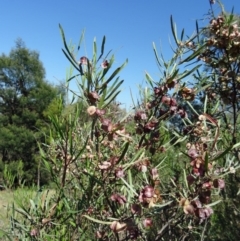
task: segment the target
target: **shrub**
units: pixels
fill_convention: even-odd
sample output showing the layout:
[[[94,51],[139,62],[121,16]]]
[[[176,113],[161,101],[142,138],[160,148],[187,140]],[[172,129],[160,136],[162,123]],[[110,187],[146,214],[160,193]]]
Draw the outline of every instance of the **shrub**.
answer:
[[[237,127],[238,105],[238,81],[239,61],[237,56],[233,55],[237,44],[236,23],[233,15],[228,15],[224,12],[217,18],[212,11],[210,25],[200,30],[191,38],[184,39],[184,30],[179,39],[176,33],[176,27],[171,17],[171,24],[176,46],[173,57],[167,62],[158,55],[155,45],[153,46],[158,66],[164,74],[159,82],[155,81],[147,74],[148,89],[134,109],[134,114],[123,117],[116,114],[116,109],[111,106],[120,91],[119,88],[123,82],[117,75],[125,66],[128,60],[112,72],[114,55],[104,55],[106,38],[103,37],[99,56],[97,50],[97,44],[94,40],[92,59],[82,56],[78,62],[66,42],[63,30],[60,25],[64,46],[63,52],[77,72],[67,80],[77,79],[82,92],[75,112],[71,112],[66,115],[51,116],[52,127],[48,136],[48,148],[40,148],[42,160],[55,185],[54,193],[49,196],[44,193],[31,200],[29,207],[23,207],[14,210],[22,215],[24,222],[13,219],[12,226],[20,240],[173,240],[204,240],[208,233],[207,223],[214,212],[213,207],[219,203],[226,188],[224,178],[237,170],[239,163],[237,156],[238,138]],[[232,111],[222,106],[227,95],[222,93],[223,83],[219,78],[224,76],[228,73],[225,81],[230,82],[227,91],[229,100],[227,104],[233,112],[232,129],[226,130],[222,121],[225,115],[230,115]],[[183,68],[185,63],[190,64],[196,60],[203,63],[206,68],[202,68],[202,64],[193,64],[192,69]],[[221,45],[223,38],[234,32],[233,40]],[[188,75],[195,79],[194,86],[187,85],[185,79]],[[203,109],[194,108],[193,101],[202,101]],[[173,117],[177,117],[177,121],[181,123],[181,128],[174,128]],[[221,30],[230,31],[222,37]],[[211,39],[214,45],[208,44]],[[219,87],[218,93],[213,91]],[[80,119],[84,117],[85,123]],[[229,50],[234,46],[234,51]]]

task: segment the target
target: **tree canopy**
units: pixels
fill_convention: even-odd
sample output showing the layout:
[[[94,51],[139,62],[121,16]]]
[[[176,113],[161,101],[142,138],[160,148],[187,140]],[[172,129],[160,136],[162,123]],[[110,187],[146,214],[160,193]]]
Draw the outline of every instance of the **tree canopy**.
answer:
[[[63,93],[61,86],[55,86],[49,83],[45,79],[45,70],[42,63],[39,58],[39,54],[35,51],[29,50],[21,39],[17,39],[15,48],[10,51],[9,55],[2,54],[0,57],[0,157],[4,163],[21,160],[24,162],[25,170],[34,168],[35,164],[35,156],[38,151],[37,144],[37,140],[42,140],[43,136],[41,130],[46,127],[48,120],[44,113],[48,110],[49,105],[52,104],[59,94]]]

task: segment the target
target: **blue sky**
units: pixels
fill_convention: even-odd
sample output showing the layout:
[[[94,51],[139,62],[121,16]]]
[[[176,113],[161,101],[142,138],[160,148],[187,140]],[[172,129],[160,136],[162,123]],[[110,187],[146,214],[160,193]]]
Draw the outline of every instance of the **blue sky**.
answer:
[[[85,29],[85,46],[80,50],[79,57],[86,55],[91,57],[92,51],[92,43],[95,36],[100,49],[101,40],[105,34],[106,40],[105,50],[111,50],[115,53],[116,67],[122,64],[127,57],[129,61],[128,64],[120,74],[121,78],[125,80],[122,88],[123,92],[117,99],[128,106],[131,105],[130,91],[130,87],[135,98],[138,92],[137,85],[144,86],[144,75],[145,71],[149,72],[152,77],[157,80],[160,75],[159,71],[156,65],[152,47],[154,41],[159,51],[161,50],[166,59],[170,58],[172,53],[169,42],[171,38],[170,15],[172,15],[180,31],[183,27],[189,35],[194,31],[196,19],[204,18],[209,9],[209,0],[203,0],[100,0],[17,0],[0,0],[0,7],[1,11],[0,18],[0,53],[8,54],[15,44],[15,40],[20,37],[25,43],[27,47],[40,53],[40,58],[43,63],[46,70],[46,78],[49,82],[56,83],[60,80],[64,80],[66,76],[66,71],[70,64],[62,53],[61,49],[63,46],[59,31],[58,24],[60,23],[64,29],[67,41],[77,44],[79,40],[82,30]],[[230,11],[234,5],[235,13],[240,13],[240,0],[223,0],[224,7]],[[71,82],[70,88],[76,89],[76,85]],[[201,23],[208,24],[207,20]],[[213,8],[217,8],[216,4]]]

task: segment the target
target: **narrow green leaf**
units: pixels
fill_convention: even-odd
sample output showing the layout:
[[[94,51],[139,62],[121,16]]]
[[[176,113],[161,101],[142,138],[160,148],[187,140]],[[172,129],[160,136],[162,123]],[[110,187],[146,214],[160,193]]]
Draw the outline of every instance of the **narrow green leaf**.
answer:
[[[74,154],[74,150],[73,152],[74,148],[73,137],[72,133],[74,133],[74,129],[71,125],[69,132],[68,133],[69,148],[70,155],[73,156]],[[70,113],[69,118],[71,118],[71,114]],[[74,122],[70,123],[70,126],[72,123]],[[71,120],[68,121],[71,122]]]
[[[120,77],[118,76],[114,81],[112,85],[110,87],[106,85],[102,86],[102,87],[99,92],[99,96],[100,95],[104,92],[105,92],[105,96],[104,99],[108,93],[109,94],[116,84],[117,84]]]
[[[182,73],[178,78],[178,80],[180,80],[186,77],[191,74],[198,69],[201,65],[201,64],[198,65],[194,67],[194,68],[189,71],[187,71],[187,70]]]
[[[152,88],[154,88],[153,83],[154,82],[150,75],[146,72],[145,75],[147,82],[149,83]]]
[[[95,66],[96,65],[97,55],[97,47],[96,38],[94,38],[93,47],[93,65]]]
[[[179,45],[177,37],[176,25],[174,24],[172,14],[170,18],[171,24],[171,28],[174,39],[176,44]]]
[[[185,169],[183,169],[184,179],[185,185],[189,191],[189,187],[188,183]]]
[[[126,179],[122,178],[121,179],[125,185],[129,188],[129,190],[137,196],[138,196],[137,192],[134,190],[133,185],[129,185],[125,180]]]
[[[198,42],[199,44],[199,30],[198,21],[196,21],[196,29]]]
[[[102,89],[101,93],[98,94],[102,94],[101,95],[98,105],[99,109],[100,107],[101,109],[104,104],[104,101],[106,97],[107,93],[107,88],[103,88],[105,89]]]
[[[238,195],[236,196],[240,195],[240,189],[239,189],[236,195]]]
[[[229,147],[219,155],[216,157],[212,159],[211,158],[211,162],[219,159],[226,155],[232,148],[232,146]]]
[[[81,74],[77,74],[73,76],[66,80],[68,82],[75,78],[79,76],[81,76]],[[79,69],[78,68],[78,70],[79,70]]]
[[[103,107],[103,109],[107,107],[112,101],[116,99],[116,98],[119,94],[120,93],[122,92],[120,91],[119,91],[114,95],[113,94],[112,98],[110,98],[110,100],[106,103],[105,104]]]
[[[103,79],[108,72],[112,65],[114,61],[115,60],[114,55],[112,55],[109,61],[109,63],[108,68],[103,69],[103,71],[101,76],[99,80],[99,81],[103,80]],[[100,89],[98,85],[96,88],[96,89]],[[111,52],[110,50],[109,53]]]
[[[50,117],[50,120],[53,125],[54,128],[57,134],[62,140],[64,139],[64,135],[61,129],[59,121],[57,117],[55,115],[54,117]]]
[[[212,85],[213,84],[208,84],[206,85],[205,85],[198,89],[197,90],[195,93],[198,93],[206,89]],[[198,70],[197,69],[197,71],[198,71]]]
[[[238,143],[237,143],[231,148],[234,149],[240,146],[240,142]]]
[[[141,159],[142,156],[144,156],[144,152],[145,153],[143,149],[140,149],[133,157],[131,161],[123,165],[125,171],[129,166],[132,166],[136,160]]]
[[[131,98],[134,108],[136,108],[136,107],[133,96],[131,89],[130,90],[130,94]]]
[[[67,45],[64,32],[62,27],[59,23],[60,32],[62,36],[62,41],[63,39],[64,46],[68,54],[72,61],[70,62],[75,62],[73,63],[78,64],[77,62],[70,51]]]
[[[222,202],[222,200],[218,200],[214,202],[206,205],[204,206],[209,207],[214,206],[221,202]]]
[[[91,217],[87,215],[82,215],[82,217],[84,217],[96,223],[102,224],[106,224],[109,225],[113,222],[109,222],[96,219]]]
[[[161,204],[157,205],[159,204],[155,204],[154,207],[156,207],[161,208],[166,206],[172,203],[174,201],[169,201],[169,202]]]
[[[181,41],[183,41],[184,33],[184,29],[182,29],[181,36]]]
[[[205,95],[204,106],[204,111],[202,112],[207,113],[207,107],[208,99],[208,95]]]
[[[92,85],[93,81],[92,80],[92,70],[91,72],[92,67],[90,62],[91,61],[87,60],[87,74],[86,72],[87,86],[88,92],[90,92]]]
[[[159,164],[154,168],[161,169],[163,168],[160,168],[162,163],[164,162],[167,157],[165,156],[161,162],[159,162]]]
[[[156,59],[159,66],[159,67],[163,67],[162,66],[160,62],[160,60],[158,56],[157,50],[154,42],[153,43],[153,48]]]
[[[100,60],[104,53],[104,49],[106,38],[104,35],[102,42],[101,49],[101,53],[97,61],[98,62]]]
[[[197,116],[199,116],[199,112],[198,114],[197,112],[194,108],[189,101],[186,101],[186,102],[189,106],[194,112]]]
[[[122,152],[120,157],[119,158],[119,162],[121,162],[121,161],[124,157],[129,147],[129,142],[126,142],[125,145],[124,150]]]
[[[44,165],[48,172],[50,172],[52,168],[47,160],[43,159]]]
[[[174,186],[177,187],[176,183],[175,182],[171,177],[170,179],[171,181]]]
[[[84,29],[81,34],[81,35],[77,49],[79,50],[83,39],[84,39],[85,31]]]
[[[30,215],[22,209],[21,208],[18,208],[14,210],[16,211],[24,216],[28,219],[31,220],[32,219]]]
[[[84,241],[88,239],[85,237],[86,235],[85,236],[86,232],[81,230],[80,233],[81,233],[81,237],[80,237],[79,241]],[[79,229],[80,229],[80,228],[79,227]]]
[[[171,60],[169,63],[169,67],[172,66],[171,70],[169,74],[169,75],[173,77],[174,74],[174,77],[178,74],[179,70],[178,68],[177,70],[178,64],[175,62],[174,64]]]
[[[37,208],[35,202],[31,199],[29,201],[33,210],[37,210],[35,209]]]
[[[3,231],[5,230],[0,230],[1,234],[0,232],[0,238],[4,238],[5,241],[7,239],[5,239],[6,237],[9,241],[13,241],[13,240],[8,233],[9,232]]]
[[[183,60],[182,59],[181,63],[188,62],[192,60],[198,56],[199,56],[202,50],[206,47],[205,44],[203,45],[194,52],[189,56]]]
[[[45,158],[46,157],[45,153],[41,147],[39,143],[38,142],[38,146],[40,153],[41,157]]]
[[[182,189],[184,196],[185,197],[189,196],[188,195],[184,188],[182,188]]]
[[[127,195],[129,202],[134,196],[134,192],[132,192],[128,187],[127,190],[125,186],[122,186],[121,190],[124,190],[124,188],[126,189],[127,193],[126,197]],[[127,178],[128,176],[128,182],[129,186],[132,186],[130,187],[134,186],[133,183],[132,177],[132,173],[130,169],[128,169]]]
[[[104,100],[106,101],[107,100],[117,91],[120,86],[124,81],[125,80],[121,80],[118,84],[111,92]]]
[[[117,68],[107,80],[103,83],[102,83],[101,87],[97,88],[100,89],[107,85],[120,71],[125,67],[128,62],[128,60],[126,60],[121,66]]]
[[[220,103],[219,99],[218,101],[214,107],[211,111],[211,115],[214,115],[217,110],[218,112],[218,108],[220,104]]]
[[[82,154],[86,147],[89,139],[89,137],[88,135],[84,145],[80,151],[78,152],[73,160],[73,162],[77,160],[80,155]]]
[[[110,87],[106,88],[107,90],[107,94],[109,94],[115,87],[119,82],[119,77],[120,79],[119,75],[114,81]],[[101,92],[102,91],[98,92],[101,93]]]
[[[63,52],[66,57],[70,62],[76,70],[80,71],[80,70],[71,59],[67,54],[63,48],[62,50]]]

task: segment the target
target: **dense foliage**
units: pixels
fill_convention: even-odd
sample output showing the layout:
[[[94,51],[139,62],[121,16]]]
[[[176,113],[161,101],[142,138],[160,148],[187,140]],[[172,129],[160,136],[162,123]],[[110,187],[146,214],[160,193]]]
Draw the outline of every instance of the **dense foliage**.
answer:
[[[17,170],[19,163],[23,163],[23,167],[24,173],[20,180],[33,183],[37,181],[37,156],[39,152],[38,148],[37,141],[44,142],[44,131],[46,130],[48,118],[44,113],[48,110],[48,107],[57,96],[64,93],[60,87],[54,86],[48,83],[44,80],[45,76],[45,71],[43,66],[39,59],[39,54],[26,48],[22,40],[18,39],[16,43],[16,47],[12,50],[8,56],[3,53],[0,57],[0,159],[2,163],[2,168],[9,171],[14,176],[19,179]]]
[[[148,86],[142,93],[132,113],[124,113],[116,104],[115,99],[120,92],[119,88],[123,82],[117,74],[126,66],[127,61],[113,71],[114,55],[105,54],[105,36],[99,50],[95,40],[93,44],[93,54],[91,58],[83,56],[77,62],[77,54],[67,45],[63,29],[59,26],[64,46],[63,52],[77,73],[69,77],[66,82],[76,79],[81,91],[78,102],[64,110],[62,100],[56,101],[57,112],[49,113],[50,121],[50,130],[46,135],[46,143],[40,146],[41,160],[46,170],[52,176],[53,189],[37,193],[28,206],[20,202],[17,207],[13,206],[13,214],[11,218],[11,229],[6,235],[23,240],[157,240],[236,240],[239,236],[239,228],[240,221],[238,189],[239,181],[239,131],[238,120],[239,112],[240,44],[239,20],[234,13],[226,13],[222,6],[222,11],[216,15],[212,9],[209,13],[210,24],[201,28],[197,25],[196,33],[191,37],[185,37],[184,29],[178,37],[175,23],[171,16],[171,25],[175,46],[173,57],[167,62],[153,44],[157,64],[162,74],[161,80],[155,81],[147,72],[146,79]],[[81,50],[81,37],[77,51]]]

